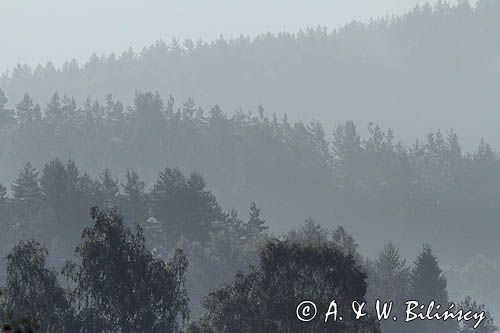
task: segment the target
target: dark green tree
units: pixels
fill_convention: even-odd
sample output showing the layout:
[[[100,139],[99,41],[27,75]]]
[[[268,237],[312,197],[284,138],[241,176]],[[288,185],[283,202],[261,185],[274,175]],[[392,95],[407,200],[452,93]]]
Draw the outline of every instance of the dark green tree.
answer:
[[[216,199],[212,193],[206,189],[206,185],[204,180],[199,174],[193,173],[188,179],[177,169],[167,168],[161,172],[157,181],[154,185],[150,195],[152,212],[155,217],[163,223],[166,232],[175,238],[182,236],[191,240],[202,241],[207,241],[209,238],[209,234],[217,225],[225,221],[226,217]]]
[[[147,217],[147,196],[145,192],[145,183],[139,177],[135,171],[126,171],[126,183],[122,183],[123,191],[122,209],[124,210],[124,216],[130,223],[143,224]]]
[[[247,226],[249,235],[254,235],[259,234],[263,232],[269,228],[264,224],[267,224],[265,220],[261,219],[260,214],[260,210],[255,203],[253,201],[250,207],[250,217],[247,223]]]
[[[358,163],[360,158],[361,146],[361,139],[357,131],[356,126],[353,121],[349,121],[344,124],[338,125],[333,134],[333,145],[332,145],[334,160],[334,165],[338,172],[338,173],[345,185],[352,183],[355,180],[351,177],[355,176],[351,172],[355,172],[354,166],[359,166]]]
[[[410,268],[406,265],[406,261],[400,257],[399,251],[394,244],[389,243],[383,249],[376,260],[367,262],[368,280],[368,284],[367,299],[371,305],[375,305],[376,301],[387,302],[393,302],[393,311],[394,315],[399,318],[404,318],[405,303],[408,299],[410,284]],[[402,320],[394,322],[391,317],[390,319],[381,323],[381,328],[383,332],[401,332],[405,330],[406,325]]]
[[[64,164],[57,158],[47,163],[42,171],[40,178],[40,189],[46,203],[50,206],[55,208],[60,205],[63,206],[64,201],[67,197],[68,193],[68,186],[66,183],[66,169]],[[56,216],[56,217],[60,223],[60,216]]]
[[[12,186],[13,198],[19,200],[32,200],[36,199],[40,196],[41,192],[39,184],[39,172],[33,167],[29,161],[24,164],[23,169],[19,173]]]
[[[108,207],[112,207],[116,206],[118,202],[119,190],[119,181],[116,179],[114,179],[109,168],[107,168],[99,175],[100,187],[100,194],[102,197],[102,202]]]
[[[187,293],[183,286],[185,272],[187,268],[187,261],[182,252],[177,252],[168,263],[154,257],[152,253],[147,249],[142,229],[138,227],[133,231],[124,225],[121,217],[115,209],[100,210],[92,207],[91,212],[93,225],[85,229],[82,236],[82,243],[77,248],[75,253],[79,263],[68,262],[62,272],[75,284],[74,296],[79,306],[78,315],[86,332],[104,331],[135,332],[179,332],[182,323],[188,318]]]
[[[17,327],[30,325],[44,332],[67,332],[75,329],[74,312],[70,302],[65,292],[57,281],[57,272],[46,268],[47,250],[36,241],[20,241],[7,256],[6,275],[3,304],[3,314],[4,322],[8,322]]]
[[[55,159],[48,162],[45,166],[40,177],[40,184],[42,195],[42,199],[46,207],[52,213],[51,235],[59,235],[64,239],[71,240],[70,243],[73,247],[72,241],[76,241],[83,225],[86,220],[83,216],[87,214],[89,203],[85,198],[81,186],[81,181],[79,171],[74,161],[70,160],[64,165],[59,159]]]
[[[445,276],[443,275],[438,263],[437,259],[433,253],[430,245],[426,244],[421,252],[418,256],[415,262],[415,266],[412,271],[410,293],[412,297],[416,297],[423,302],[429,302],[433,300],[444,305],[448,302],[447,282]]]
[[[49,103],[47,103],[45,110],[45,116],[48,121],[52,124],[57,124],[62,118],[63,114],[63,110],[61,105],[61,101],[59,96],[56,92],[50,99]]]
[[[21,101],[16,106],[16,115],[20,124],[39,122],[41,119],[41,114],[39,104],[35,105],[32,99],[28,93],[26,93]]]
[[[4,185],[0,183],[0,203],[5,203],[7,200],[8,199],[7,194],[7,189]]]
[[[323,244],[315,245],[286,241],[274,240],[268,242],[261,250],[259,256],[259,264],[247,274],[239,273],[229,285],[211,291],[204,304],[207,311],[204,320],[208,321],[212,329],[217,332],[329,332],[333,331],[350,332],[379,332],[378,326],[370,316],[355,321],[350,307],[353,300],[364,301],[366,286],[365,280],[366,276],[351,256],[346,255],[334,247]],[[302,323],[296,316],[296,308],[303,300],[313,300],[318,308],[317,320]],[[328,324],[321,313],[325,313],[334,298],[339,306],[339,313],[342,313],[343,320],[334,322],[330,316]]]
[[[416,260],[415,265],[411,273],[410,288],[409,297],[418,301],[422,304],[428,304],[432,301],[444,308],[451,304],[448,298],[447,285],[447,281],[440,268],[436,257],[433,253],[430,245],[426,244]],[[433,333],[456,332],[457,327],[456,322],[448,321],[427,321],[414,322],[410,325],[415,332],[426,332]]]
[[[8,100],[3,90],[1,88],[0,91],[0,129],[2,129],[11,126],[14,122],[13,111],[9,109],[6,108],[6,103],[7,105]]]

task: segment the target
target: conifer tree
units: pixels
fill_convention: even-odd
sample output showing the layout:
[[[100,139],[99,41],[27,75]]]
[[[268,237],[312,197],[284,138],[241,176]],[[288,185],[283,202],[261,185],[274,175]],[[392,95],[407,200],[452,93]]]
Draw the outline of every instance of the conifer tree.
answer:
[[[0,110],[4,110],[6,105],[8,101],[7,97],[6,97],[5,93],[1,88],[0,91]]]
[[[356,126],[353,121],[349,121],[344,124],[337,127],[333,133],[333,142],[332,146],[333,158],[333,166],[335,170],[335,176],[339,187],[339,191],[350,194],[357,190],[357,187],[360,182],[361,169],[362,163],[361,159],[362,155],[361,139],[357,131]]]
[[[51,234],[59,235],[66,239],[73,239],[78,235],[81,230],[82,225],[86,220],[84,217],[88,211],[89,203],[84,199],[82,191],[80,188],[80,182],[79,171],[74,162],[70,160],[65,166],[59,159],[55,159],[48,162],[43,169],[40,179],[40,185],[42,194],[42,198],[45,206],[53,213],[52,228]]]
[[[51,98],[45,109],[45,115],[49,122],[54,122],[58,120],[62,115],[62,110],[61,103],[59,95],[56,92]]]
[[[140,180],[138,174],[134,171],[127,171],[125,177],[126,175],[126,183],[122,184],[124,196],[123,197],[123,209],[125,213],[125,218],[130,222],[139,224],[144,222],[146,217],[147,211],[147,200],[146,195],[144,191],[145,187],[144,181]]]
[[[5,128],[11,125],[14,121],[13,114],[12,110],[6,108],[6,105],[8,101],[4,91],[0,88],[0,129]]]
[[[26,93],[21,101],[16,106],[16,114],[19,122],[22,124],[30,122],[38,122],[41,118],[41,114],[39,104],[35,105],[30,95]]]
[[[74,116],[74,114],[77,108],[76,103],[73,97],[68,97],[70,96],[65,95],[62,100],[61,113],[66,116]]]
[[[191,240],[205,241],[209,239],[209,234],[217,224],[223,223],[227,217],[223,212],[214,195],[206,189],[205,181],[201,175],[194,173],[187,179],[178,169],[173,169],[167,168],[161,172],[157,181],[154,185],[150,195],[151,199],[151,207],[153,215],[163,223],[164,229],[166,232],[174,237],[184,236]]]
[[[11,187],[12,191],[13,197],[16,201],[32,202],[38,199],[41,194],[41,190],[39,184],[39,172],[33,167],[29,161],[24,164],[23,169],[19,173]]]
[[[392,243],[388,243],[380,253],[377,259],[373,263],[375,278],[371,287],[377,291],[378,296],[390,300],[404,300],[409,291],[410,281],[410,268],[406,266],[406,260],[400,258],[399,249]]]
[[[254,235],[259,234],[268,229],[269,228],[265,225],[266,221],[260,218],[260,210],[257,206],[255,202],[252,202],[251,206],[250,207],[250,218],[247,224],[249,235]]]
[[[110,207],[111,206],[116,206],[119,193],[119,180],[114,179],[109,168],[106,168],[99,176],[100,186],[100,190],[104,204]]]
[[[0,203],[2,203],[6,202],[7,198],[7,189],[4,185],[0,183]]]
[[[406,261],[400,257],[399,251],[394,244],[390,243],[383,248],[376,260],[368,263],[368,284],[367,299],[371,304],[375,304],[376,300],[383,302],[393,302],[393,313],[399,318],[403,318],[405,305],[409,293],[410,279],[410,268],[406,266]],[[406,325],[403,321],[395,321],[389,320],[381,323],[382,332],[403,332]]]
[[[64,165],[57,157],[56,159],[49,161],[45,166],[41,174],[40,179],[40,186],[44,199],[50,206],[55,207],[59,205],[63,205],[64,200],[67,196],[67,192],[66,177],[65,178],[66,170]]]
[[[431,245],[426,244],[421,252],[418,256],[415,262],[415,266],[412,271],[410,295],[424,302],[429,302],[433,300],[443,305],[448,302],[447,282],[438,264],[437,258],[434,255],[430,246]]]
[[[449,304],[446,279],[441,270],[438,264],[438,260],[433,253],[430,245],[426,244],[416,260],[415,265],[411,272],[410,293],[411,298],[418,301],[422,304],[428,305],[432,301],[441,305],[442,308],[446,308]],[[416,321],[411,327],[417,332],[441,333],[450,332],[456,332],[457,326],[455,321]]]

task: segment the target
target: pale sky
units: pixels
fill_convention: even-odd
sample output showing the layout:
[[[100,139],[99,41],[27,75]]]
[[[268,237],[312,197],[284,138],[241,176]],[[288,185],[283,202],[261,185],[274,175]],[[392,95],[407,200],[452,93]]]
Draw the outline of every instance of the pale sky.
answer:
[[[294,32],[307,27],[325,26],[332,29],[353,20],[365,20],[369,18],[402,13],[425,1],[417,0],[252,0],[245,1],[229,0],[141,0],[84,0],[80,1],[68,0],[0,0],[0,73],[20,63],[26,63],[32,66],[51,61],[58,67],[66,60],[75,58],[82,64],[94,53],[99,55],[113,53],[119,54],[130,47],[138,50],[160,39],[168,41],[174,37],[182,39],[186,38],[212,40],[222,35],[226,37],[236,37],[242,34],[252,36],[268,31],[275,32],[283,31]]]

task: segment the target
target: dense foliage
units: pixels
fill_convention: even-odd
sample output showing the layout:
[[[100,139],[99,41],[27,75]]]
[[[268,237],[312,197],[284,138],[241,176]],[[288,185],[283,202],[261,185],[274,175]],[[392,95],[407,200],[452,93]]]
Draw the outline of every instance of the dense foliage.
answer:
[[[429,245],[425,245],[411,271],[399,257],[398,250],[391,244],[387,245],[376,261],[366,260],[357,252],[358,246],[351,235],[340,226],[331,232],[309,220],[301,228],[292,230],[280,239],[273,239],[252,248],[259,253],[256,265],[249,266],[246,273],[240,271],[226,282],[214,281],[216,285],[205,297],[203,315],[188,322],[190,311],[188,305],[189,290],[185,288],[185,278],[189,263],[182,250],[178,250],[166,261],[147,248],[144,234],[140,225],[133,230],[123,223],[123,218],[113,209],[100,210],[95,207],[91,209],[92,224],[83,230],[81,242],[75,250],[76,260],[66,262],[61,274],[70,282],[62,288],[62,280],[54,269],[47,268],[47,250],[36,241],[20,241],[7,256],[7,270],[0,307],[0,317],[5,331],[34,332],[183,332],[190,333],[243,332],[327,332],[336,329],[346,332],[391,332],[394,326],[376,322],[373,308],[367,308],[367,316],[356,320],[349,304],[354,300],[373,304],[375,299],[394,301],[400,305],[408,295],[425,303],[434,300],[445,306],[449,303],[445,279]],[[446,332],[469,332],[473,324],[467,322],[418,321],[410,324],[399,324],[401,330],[423,333]],[[456,305],[466,310],[485,311],[486,319],[477,332],[496,332],[497,328],[485,307],[468,298]],[[305,299],[314,300],[319,312],[318,320],[305,322],[297,319],[296,308]],[[332,300],[336,301],[342,320],[325,321],[325,314]],[[391,276],[385,285],[380,289],[377,283]],[[244,247],[234,247],[232,251],[245,252]],[[224,264],[215,262],[216,268],[223,268]],[[387,293],[392,286],[395,292]]]
[[[332,32],[320,27],[295,34],[283,33],[208,42],[159,42],[137,53],[130,50],[119,56],[94,56],[83,66],[72,60],[59,69],[50,64],[33,68],[21,64],[0,78],[0,255],[6,258],[1,306],[4,329],[83,332],[181,331],[196,332],[285,331],[322,330],[315,326],[305,328],[292,320],[292,305],[307,292],[327,303],[327,297],[366,299],[370,305],[378,298],[393,299],[399,309],[407,299],[455,301],[468,308],[484,309],[483,302],[500,314],[500,297],[490,292],[499,288],[500,268],[494,261],[499,250],[497,213],[500,208],[500,156],[487,142],[498,144],[498,114],[500,1],[480,0],[473,7],[466,1],[419,6],[405,16],[376,19],[366,23],[354,22]],[[471,326],[434,323],[408,325],[390,321],[380,323],[381,332],[469,332]],[[410,144],[430,128],[454,128],[467,140],[461,141],[455,131],[435,131]],[[497,331],[490,314],[478,332]],[[428,241],[417,257],[411,268],[403,258],[414,255]],[[369,324],[348,329],[377,331],[379,327]],[[363,254],[347,229],[332,226],[345,225],[363,246]],[[298,273],[315,281],[311,286],[296,278]],[[377,259],[373,254],[388,240],[394,240],[384,247]],[[336,290],[332,282],[346,283],[346,289]],[[434,253],[444,262],[453,264],[441,268]],[[287,232],[275,240],[268,239],[280,232]],[[170,93],[185,102],[178,105]],[[295,119],[320,119],[304,123]],[[481,298],[478,304],[467,294]],[[245,219],[239,212],[249,209]]]
[[[253,38],[246,36],[233,39],[220,38],[213,41],[174,40],[170,42],[160,41],[137,52],[129,50],[120,54],[105,56],[95,55],[82,65],[71,59],[59,69],[50,63],[32,68],[21,64],[0,79],[0,88],[4,89],[14,102],[20,101],[27,90],[36,100],[46,104],[56,90],[63,95],[74,96],[79,105],[89,96],[104,100],[106,94],[110,93],[127,104],[132,103],[134,90],[158,90],[163,95],[173,94],[180,100],[194,99],[206,108],[217,103],[226,111],[254,109],[259,103],[280,114],[287,113],[294,119],[317,119],[326,124],[352,119],[358,122],[377,121],[385,127],[398,128],[405,139],[412,140],[431,128],[454,128],[465,136],[468,150],[482,136],[497,146],[500,142],[495,124],[499,121],[497,113],[500,103],[496,88],[499,84],[500,63],[498,57],[500,45],[497,35],[500,28],[500,6],[497,0],[461,1],[433,1],[433,5],[421,5],[404,15],[373,19],[366,22],[353,22],[333,30],[322,27],[305,29],[295,34],[287,32],[262,34]]]
[[[388,238],[404,244],[403,254],[411,254],[427,237],[431,229],[434,240],[439,239],[434,245],[445,260],[459,260],[470,253],[482,253],[492,257],[499,249],[495,239],[495,214],[499,207],[500,167],[498,154],[482,140],[475,151],[464,154],[456,132],[434,132],[410,146],[397,140],[392,130],[370,124],[367,137],[362,137],[354,122],[349,121],[338,125],[329,137],[319,123],[291,123],[286,118],[268,117],[260,107],[257,114],[241,112],[228,116],[215,106],[207,115],[190,101],[177,108],[171,98],[166,104],[157,93],[137,93],[133,106],[125,109],[121,103],[109,97],[105,105],[90,101],[80,109],[71,98],[60,99],[56,94],[41,112],[28,96],[14,109],[1,112],[12,115],[0,133],[0,164],[7,166],[21,165],[27,160],[31,161],[16,178],[13,169],[6,167],[0,171],[5,180],[13,179],[10,196],[4,185],[0,190],[1,197],[10,200],[25,214],[32,214],[34,209],[26,209],[41,200],[52,208],[46,219],[54,223],[54,234],[60,233],[59,223],[75,224],[68,237],[74,237],[82,224],[78,220],[90,204],[116,204],[119,197],[127,202],[122,211],[135,222],[143,220],[149,209],[159,219],[170,213],[171,223],[188,235],[191,224],[199,220],[198,212],[185,212],[182,207],[182,200],[199,201],[198,209],[209,215],[206,231],[226,217],[204,188],[209,187],[225,207],[232,207],[240,211],[248,209],[248,203],[255,200],[273,222],[270,230],[283,231],[309,216],[321,221],[333,221],[348,226],[371,252]],[[66,164],[53,160],[42,168],[49,155],[75,160]],[[176,188],[179,202],[171,201],[167,187]],[[201,171],[206,181],[196,174],[186,177],[178,173],[189,174],[194,170]],[[123,190],[120,183],[112,174],[124,175]],[[459,242],[468,242],[468,248],[451,246]],[[80,175],[76,164],[89,173]],[[162,168],[166,165],[178,166],[178,170]],[[202,235],[190,233],[192,239]],[[67,217],[76,216],[70,223]],[[37,165],[41,171],[32,170]]]

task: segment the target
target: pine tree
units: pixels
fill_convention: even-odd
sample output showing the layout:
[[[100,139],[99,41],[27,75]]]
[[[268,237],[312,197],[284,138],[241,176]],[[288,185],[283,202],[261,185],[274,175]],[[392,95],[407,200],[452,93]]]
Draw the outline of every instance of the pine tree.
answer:
[[[8,101],[4,91],[0,88],[0,129],[8,127],[14,123],[14,119],[12,110],[6,108],[6,105]]]
[[[143,181],[141,181],[138,175],[135,171],[129,172],[131,171],[127,171],[126,173],[126,177],[127,181],[126,184],[122,184],[124,190],[124,194],[130,198],[133,199],[143,199],[144,194],[145,184]]]
[[[116,206],[119,193],[119,181],[113,178],[110,170],[107,168],[99,175],[100,185],[100,191],[103,198],[104,204],[108,206]]]
[[[333,166],[335,170],[335,175],[340,191],[349,194],[357,190],[360,179],[362,163],[362,154],[361,140],[356,128],[356,126],[353,121],[348,121],[344,125],[340,125],[333,131],[333,142],[332,146],[333,158]],[[360,209],[357,207],[353,207],[353,209]]]
[[[260,218],[260,210],[257,206],[255,202],[252,202],[251,206],[250,207],[250,218],[247,224],[249,236],[259,234],[268,229],[269,228],[265,225],[266,221]]]
[[[379,255],[377,260],[373,264],[375,276],[374,283],[371,287],[377,291],[377,296],[389,300],[395,300],[403,301],[409,293],[410,281],[410,268],[406,266],[406,260],[401,259],[399,251],[393,243],[389,243],[384,248]]]
[[[51,206],[55,207],[61,204],[63,204],[63,200],[67,197],[66,174],[66,170],[64,165],[57,157],[56,159],[49,161],[45,166],[40,177],[40,187],[45,201]]]
[[[49,122],[54,122],[58,120],[59,120],[62,115],[62,111],[61,102],[58,94],[56,92],[51,98],[45,109],[45,115]]]
[[[16,114],[19,122],[22,124],[30,122],[38,122],[41,118],[41,114],[39,105],[34,105],[33,100],[27,92],[23,98],[21,102],[16,105]]]
[[[154,94],[150,92],[143,93],[141,92],[136,92],[134,102],[133,115],[135,118],[140,129],[145,130],[156,128],[162,124],[163,120],[164,103],[158,92]]]
[[[87,212],[89,203],[84,201],[80,185],[79,171],[74,162],[70,160],[65,166],[59,159],[55,159],[48,162],[43,169],[40,179],[40,185],[42,194],[42,198],[45,205],[53,214],[53,220],[51,233],[61,235],[63,239],[74,238],[80,231],[85,219],[83,217]]]
[[[399,318],[403,318],[404,307],[409,293],[410,279],[410,268],[406,266],[406,261],[400,257],[399,251],[391,242],[383,248],[376,261],[367,263],[369,273],[367,299],[371,304],[375,304],[376,300],[383,302],[393,302],[393,313]],[[404,331],[405,323],[401,321],[396,322],[389,320],[381,323],[382,332],[400,332]]]
[[[80,172],[77,167],[75,162],[73,160],[69,160],[66,164],[66,174],[68,190],[72,191],[76,191],[79,189],[80,183]]]
[[[433,300],[443,305],[447,304],[448,300],[447,285],[446,279],[442,273],[438,263],[437,259],[432,252],[431,245],[425,244],[422,251],[417,258],[415,262],[415,266],[412,271],[411,286],[411,295],[424,303]]]
[[[0,203],[5,203],[7,199],[7,189],[4,185],[0,183]]]
[[[208,240],[210,231],[212,231],[216,224],[224,222],[226,217],[221,208],[214,195],[206,189],[206,185],[204,180],[200,175],[193,173],[188,179],[177,169],[167,168],[161,172],[157,181],[154,185],[150,195],[151,199],[151,207],[153,215],[163,223],[164,230],[175,237],[184,236],[191,240],[197,240],[204,241]]]
[[[438,260],[434,255],[430,246],[431,245],[425,244],[421,253],[418,256],[415,262],[415,266],[411,272],[410,295],[411,298],[418,301],[422,304],[428,304],[433,300],[436,304],[440,304],[442,308],[448,307],[449,304],[446,279],[441,270],[438,264]],[[419,332],[439,333],[450,332],[456,332],[456,322],[428,321],[420,321],[411,326]]]
[[[357,263],[361,263],[361,256],[358,252],[359,245],[355,240],[352,234],[346,230],[343,226],[337,226],[332,232],[332,236],[331,236],[333,244],[342,252],[346,255],[350,255],[355,258]]]
[[[112,96],[111,94],[107,94],[105,100],[106,100],[106,104],[105,109],[106,116],[111,122],[120,124],[124,121],[125,117],[125,115],[123,111],[123,104],[119,101],[114,101]]]
[[[13,198],[18,201],[31,202],[36,201],[39,197],[40,199],[41,191],[39,184],[39,172],[33,167],[29,161],[25,163],[23,169],[19,173],[12,186],[11,186]]]
[[[127,171],[126,174],[126,183],[122,184],[124,196],[123,197],[124,200],[122,209],[124,210],[125,214],[126,221],[134,223],[142,223],[145,221],[147,212],[147,204],[146,195],[144,191],[145,187],[145,183],[141,180],[136,172],[132,171],[133,172]]]
[[[311,218],[307,218],[305,222],[299,229],[293,228],[286,234],[286,238],[294,242],[302,244],[317,245],[328,244],[329,240],[328,235],[329,235],[329,231],[316,222]]]
[[[0,91],[0,110],[4,110],[6,105],[8,102],[8,100],[6,96],[4,91],[1,88]]]
[[[63,95],[61,111],[63,115],[68,116],[74,116],[77,108],[76,103],[73,97],[70,97],[66,95],[64,97]]]

